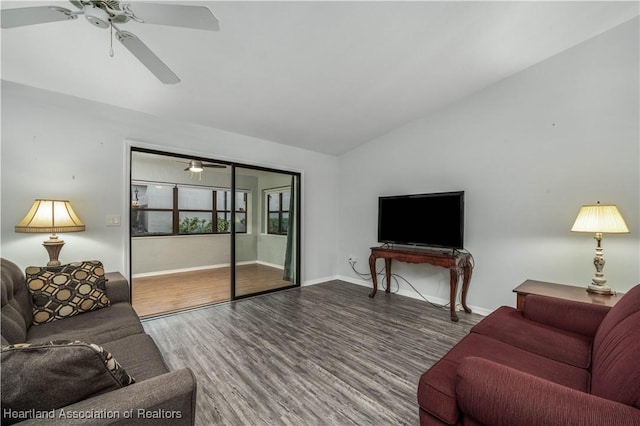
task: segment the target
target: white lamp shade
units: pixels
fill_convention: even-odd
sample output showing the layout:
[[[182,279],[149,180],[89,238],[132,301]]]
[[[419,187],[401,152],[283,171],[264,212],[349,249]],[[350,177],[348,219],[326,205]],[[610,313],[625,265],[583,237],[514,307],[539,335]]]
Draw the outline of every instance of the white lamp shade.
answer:
[[[68,200],[50,200],[36,199],[27,214],[15,227],[15,232],[42,233],[76,232],[85,230],[85,226],[76,214]]]
[[[588,205],[582,206],[579,212],[571,231],[576,232],[605,233],[628,233],[630,232],[617,206],[613,205],[603,205],[598,204],[594,205]]]

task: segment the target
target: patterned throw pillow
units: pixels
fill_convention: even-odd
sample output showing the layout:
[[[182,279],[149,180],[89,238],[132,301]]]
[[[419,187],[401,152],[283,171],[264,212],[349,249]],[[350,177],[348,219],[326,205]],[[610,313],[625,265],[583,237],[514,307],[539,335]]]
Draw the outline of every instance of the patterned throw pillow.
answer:
[[[102,263],[96,260],[73,263],[56,267],[28,267],[25,272],[28,288],[32,296],[34,325],[38,325],[73,316],[111,305],[105,290],[105,275]]]
[[[10,345],[5,345],[1,347],[0,352],[7,352],[11,350],[35,350],[46,349],[55,346],[78,346],[87,347],[93,350],[100,358],[103,362],[105,366],[122,387],[135,383],[135,379],[127,373],[113,356],[101,346],[92,343],[88,343],[81,341],[58,340],[35,344],[27,343],[21,343]]]
[[[88,398],[133,384],[135,380],[126,372],[110,353],[100,346],[79,341],[61,340],[35,344],[26,343],[2,346],[0,350],[0,361],[2,365],[2,376],[0,394],[1,399],[2,425],[18,422],[6,413],[19,412],[25,413],[54,410]]]

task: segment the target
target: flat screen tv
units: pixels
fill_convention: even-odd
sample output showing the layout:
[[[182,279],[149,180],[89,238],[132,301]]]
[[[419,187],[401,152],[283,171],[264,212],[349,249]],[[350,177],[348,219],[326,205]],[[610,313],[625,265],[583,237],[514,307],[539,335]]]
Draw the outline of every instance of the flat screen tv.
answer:
[[[435,193],[412,195],[388,196],[379,197],[378,222],[378,242],[385,243],[457,249],[462,249],[464,245],[464,191]]]

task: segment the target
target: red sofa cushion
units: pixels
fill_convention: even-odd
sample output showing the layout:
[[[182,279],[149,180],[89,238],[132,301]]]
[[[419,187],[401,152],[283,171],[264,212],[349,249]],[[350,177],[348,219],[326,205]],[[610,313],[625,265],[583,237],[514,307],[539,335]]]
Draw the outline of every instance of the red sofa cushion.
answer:
[[[455,424],[459,416],[455,393],[457,370],[462,359],[469,356],[481,357],[562,385],[585,392],[589,391],[590,377],[588,371],[525,351],[481,334],[471,333],[464,338],[430,369],[421,376],[418,386],[418,402],[420,407],[434,416],[449,424]]]
[[[605,305],[597,304],[598,295],[593,296],[594,303],[587,303],[562,299],[546,296],[531,294],[526,296],[526,301],[523,313],[523,317],[537,323],[579,334],[594,338],[598,328],[611,307]]]
[[[610,311],[603,321],[596,334],[594,342],[591,394],[640,408],[640,284],[626,294],[622,298]]]
[[[522,312],[510,307],[503,306],[489,315],[472,328],[471,332],[488,336],[524,350],[561,362],[582,368],[589,368],[591,363],[592,339],[583,335],[569,332],[534,322],[523,317]]]

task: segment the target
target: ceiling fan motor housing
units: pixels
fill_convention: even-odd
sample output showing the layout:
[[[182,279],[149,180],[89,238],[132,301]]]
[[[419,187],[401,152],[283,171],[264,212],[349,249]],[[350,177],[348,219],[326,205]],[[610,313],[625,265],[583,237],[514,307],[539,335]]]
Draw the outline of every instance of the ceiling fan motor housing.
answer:
[[[83,9],[86,19],[92,24],[97,27],[102,28],[108,28],[110,25],[110,18],[108,13],[104,10],[100,8],[96,7],[92,5],[85,5]]]

